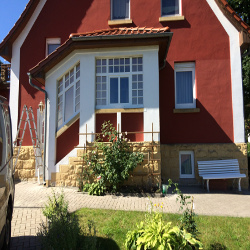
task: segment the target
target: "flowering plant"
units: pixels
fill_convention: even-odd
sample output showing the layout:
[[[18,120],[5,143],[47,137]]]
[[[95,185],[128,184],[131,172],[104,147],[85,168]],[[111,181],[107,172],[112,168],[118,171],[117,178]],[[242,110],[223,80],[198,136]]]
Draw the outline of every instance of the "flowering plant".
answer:
[[[124,181],[128,179],[130,173],[135,169],[138,164],[142,163],[144,157],[142,153],[136,152],[131,152],[126,136],[127,132],[120,135],[109,121],[102,124],[102,134],[95,144],[97,150],[91,152],[91,153],[84,156],[86,162],[89,167],[84,170],[87,171],[86,175],[88,178],[87,182],[91,182],[92,179],[96,179],[99,183],[98,186],[103,185],[109,192],[114,192],[118,191],[120,186]],[[106,138],[110,143],[103,142]]]

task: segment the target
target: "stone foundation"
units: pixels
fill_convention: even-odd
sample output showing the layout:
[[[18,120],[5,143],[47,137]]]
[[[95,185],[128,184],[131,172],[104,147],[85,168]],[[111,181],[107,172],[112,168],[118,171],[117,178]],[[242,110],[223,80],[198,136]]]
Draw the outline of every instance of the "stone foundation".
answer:
[[[142,164],[137,166],[133,172],[128,180],[124,183],[125,185],[144,186],[155,186],[160,184],[161,180],[161,173],[160,162],[161,158],[160,151],[160,144],[156,143],[146,142],[142,143],[134,142],[135,143],[130,142],[131,148],[134,152],[142,152],[144,155],[144,160]],[[69,157],[69,165],[60,165],[60,172],[51,174],[51,181],[48,183],[53,186],[78,186],[81,170],[82,172],[82,167],[85,167],[85,163],[83,162],[82,157],[84,153],[84,150],[77,150],[77,157]],[[86,152],[90,152],[92,148],[88,148],[90,149]]]
[[[232,143],[228,143],[224,144],[216,143],[218,144],[185,144],[161,145],[161,152],[162,166],[161,164],[162,172],[162,179],[165,184],[170,177],[174,182],[183,182],[186,184],[201,184],[202,180],[198,174],[198,168],[197,161],[229,159],[238,159],[239,164],[240,168],[240,172],[246,174],[247,178],[242,178],[241,183],[242,189],[248,189],[249,185],[248,169],[247,148],[247,143],[238,143],[236,144]],[[180,178],[179,161],[179,151],[194,151],[194,159],[195,179],[187,179],[183,180]],[[233,187],[233,180],[228,179],[227,182],[229,187]]]
[[[35,160],[34,151],[32,146],[22,146],[20,150],[20,151],[17,164],[16,166],[15,175],[15,180],[33,180],[35,177]],[[17,155],[18,151],[17,147],[14,151],[14,158],[13,165],[15,162],[15,158]]]

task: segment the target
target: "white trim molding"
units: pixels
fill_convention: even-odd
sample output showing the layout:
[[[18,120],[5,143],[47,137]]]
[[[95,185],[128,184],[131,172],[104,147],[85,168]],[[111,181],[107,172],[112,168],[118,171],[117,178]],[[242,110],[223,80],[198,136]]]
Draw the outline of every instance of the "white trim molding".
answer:
[[[221,11],[215,0],[206,0],[209,5],[216,16],[224,28],[228,35],[230,39],[230,53],[231,75],[232,96],[233,112],[233,117],[234,139],[234,143],[246,142],[245,141],[244,116],[243,92],[242,75],[241,53],[240,48],[239,36],[239,32],[234,26]]]
[[[47,0],[41,0],[39,3],[30,19],[26,25],[24,29],[15,41],[12,46],[11,70],[10,81],[10,99],[9,104],[11,112],[12,126],[12,138],[16,138],[17,128],[18,124],[19,102],[19,91],[20,85],[19,87],[20,67],[20,49],[24,42],[32,27],[44,6]]]

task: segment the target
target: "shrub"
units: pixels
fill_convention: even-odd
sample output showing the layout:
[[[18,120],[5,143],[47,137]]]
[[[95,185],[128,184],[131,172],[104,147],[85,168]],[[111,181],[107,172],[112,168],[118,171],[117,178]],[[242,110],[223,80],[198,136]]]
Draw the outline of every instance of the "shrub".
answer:
[[[42,210],[47,219],[47,223],[43,222],[40,227],[38,234],[37,234],[41,241],[43,249],[78,249],[80,242],[81,231],[78,219],[75,215],[68,212],[68,204],[65,200],[63,192],[59,195],[53,191],[52,197],[49,197],[49,200],[44,209]]]
[[[142,222],[138,225],[136,230],[130,231],[126,234],[125,249],[134,249],[140,250],[145,249],[152,249],[156,250],[161,249],[202,249],[202,244],[197,240],[189,233],[184,229],[183,230],[176,226],[172,228],[171,222],[164,224],[162,218],[162,214],[154,213],[151,220],[146,220],[146,223]]]
[[[153,206],[151,202],[150,205],[149,213],[147,213],[144,221],[137,225],[137,229],[128,232],[126,236],[125,247],[127,249],[136,249],[136,250],[153,249],[202,249],[202,244],[197,238],[198,230],[195,222],[193,208],[189,209],[188,206],[189,204],[193,205],[193,201],[189,202],[190,196],[183,195],[179,188],[178,189],[178,184],[172,182],[172,180],[168,181],[167,189],[174,187],[173,192],[174,193],[178,194],[177,200],[180,204],[180,208],[183,212],[180,218],[180,224],[177,226],[172,226],[171,222],[165,224],[162,217],[162,211],[154,210],[154,206],[157,209],[164,207],[158,204]]]
[[[127,141],[126,132],[121,135],[116,130],[110,122],[106,122],[102,124],[102,133],[103,137],[99,138],[95,144],[96,150],[91,151],[91,153],[84,155],[84,159],[86,163],[86,167],[83,168],[83,172],[81,173],[82,183],[84,179],[86,183],[91,185],[86,185],[86,188],[89,192],[91,194],[101,195],[106,191],[114,192],[118,191],[121,185],[124,181],[128,179],[129,175],[136,167],[136,166],[142,162],[144,157],[142,153],[131,152],[130,147]],[[109,143],[103,142],[105,138],[109,141]],[[84,188],[83,184],[78,185]]]

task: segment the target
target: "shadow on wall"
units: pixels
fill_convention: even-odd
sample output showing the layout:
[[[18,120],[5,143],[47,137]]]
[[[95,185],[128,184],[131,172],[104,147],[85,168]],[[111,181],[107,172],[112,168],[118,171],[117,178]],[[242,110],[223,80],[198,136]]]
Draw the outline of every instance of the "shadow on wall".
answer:
[[[178,113],[174,113],[175,105],[175,97],[174,70],[171,65],[167,61],[166,68],[160,72],[160,124],[161,130],[160,139],[162,144],[185,143],[233,143],[233,129],[232,106],[230,100],[226,103],[225,98],[221,100],[219,99],[220,95],[219,93],[209,93],[202,85],[202,90],[200,89],[202,84],[197,83],[198,98],[199,98],[200,91],[206,91],[206,93],[201,95],[205,103],[206,101],[206,106],[202,104],[199,99],[196,100],[196,107],[200,109],[200,112]],[[206,107],[209,106],[210,112]]]

